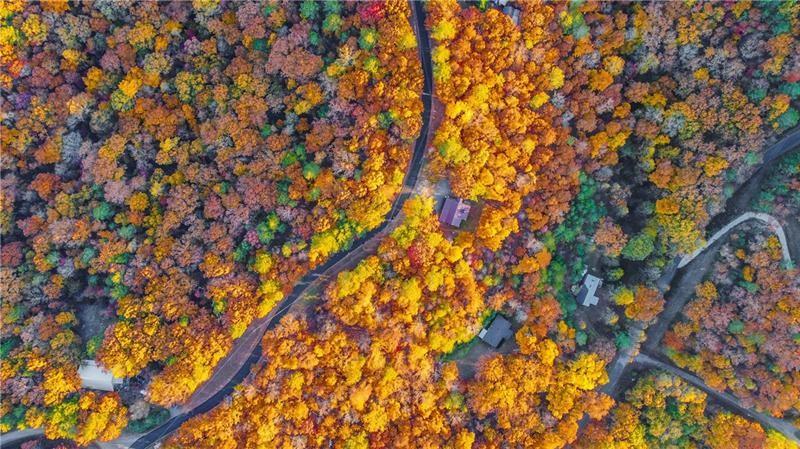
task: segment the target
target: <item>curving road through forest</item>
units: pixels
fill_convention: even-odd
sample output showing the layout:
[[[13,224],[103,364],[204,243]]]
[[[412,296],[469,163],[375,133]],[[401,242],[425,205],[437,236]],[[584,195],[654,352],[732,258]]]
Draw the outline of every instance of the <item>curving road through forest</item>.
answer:
[[[355,242],[349,251],[334,255],[327,262],[308,273],[296,284],[292,292],[283,299],[268,316],[251,325],[247,340],[236,340],[241,341],[221,363],[226,365],[218,368],[206,384],[224,383],[224,385],[199,404],[187,411],[171,418],[160,426],[145,434],[129,445],[120,442],[119,446],[134,449],[145,449],[161,441],[181,426],[188,419],[211,410],[234,391],[234,387],[242,382],[251,371],[255,362],[261,358],[261,336],[268,330],[275,327],[293,304],[305,295],[308,290],[342,270],[342,265],[360,255],[368,248],[375,246],[388,231],[415,187],[422,164],[430,130],[433,83],[430,40],[425,25],[424,3],[411,0],[412,14],[412,26],[417,37],[419,55],[424,75],[423,91],[421,97],[423,102],[422,125],[420,134],[415,142],[413,154],[403,182],[403,188],[394,201],[390,211],[382,225],[366,234]],[[253,347],[247,347],[245,343],[255,340]]]
[[[667,290],[666,286],[673,286],[680,281],[681,276],[690,276],[698,271],[697,267],[701,267],[711,263],[711,256],[718,240],[734,227],[744,221],[751,219],[756,219],[763,222],[776,229],[777,234],[782,243],[784,259],[791,259],[790,252],[791,244],[785,246],[786,240],[784,231],[777,220],[764,214],[757,214],[743,210],[749,203],[750,199],[757,191],[760,184],[751,181],[759,181],[768,170],[784,155],[794,150],[800,150],[800,126],[789,132],[766,149],[762,158],[762,162],[749,178],[739,186],[732,196],[727,200],[725,209],[712,219],[709,227],[713,227],[714,223],[724,218],[726,225],[713,235],[704,246],[690,255],[677,257],[666,271],[668,271],[659,281],[664,287],[662,291]],[[666,315],[662,312],[659,316],[656,323],[648,329],[648,336],[647,340],[649,345],[657,344],[660,338],[653,338],[652,330],[659,325]],[[674,296],[676,288],[670,288],[670,296]],[[690,264],[694,268],[686,269]],[[668,300],[667,308],[672,301]],[[710,247],[713,251],[707,251]]]
[[[746,212],[730,222],[720,230],[715,233],[703,246],[699,248],[689,255],[682,258],[676,267],[679,269],[687,265],[695,258],[712,245],[719,239],[723,237],[732,229],[736,227],[743,222],[754,219],[760,221],[769,226],[777,235],[782,247],[782,255],[784,262],[791,263],[791,257],[785,233],[779,221],[771,215],[764,213]]]
[[[403,184],[403,188],[394,201],[391,209],[383,223],[354,242],[351,250],[333,255],[327,262],[308,273],[297,283],[292,291],[266,317],[256,320],[236,342],[233,349],[220,363],[212,376],[190,400],[189,409],[171,418],[161,425],[133,441],[131,437],[122,437],[110,443],[99,443],[104,447],[146,449],[162,441],[190,418],[210,411],[234,391],[234,387],[242,382],[250,373],[254,365],[261,357],[261,338],[266,331],[275,327],[294,303],[305,296],[308,292],[336,274],[350,261],[359,259],[364,254],[368,253],[392,227],[416,185],[430,131],[433,88],[433,82],[430,41],[425,24],[424,2],[409,0],[412,8],[412,26],[417,37],[419,54],[424,76],[422,125]],[[624,357],[618,357],[610,371],[607,393],[612,394],[615,386],[633,363],[658,367],[671,371],[683,371],[643,354],[636,355],[632,351]],[[800,128],[794,130],[772,145],[765,151],[762,163],[750,178],[755,178],[786,153],[800,146]],[[739,405],[733,397],[734,402],[722,401],[727,405],[746,415],[750,413]],[[740,192],[740,188],[730,200],[729,204]],[[652,345],[654,339],[647,338],[648,344]],[[723,393],[706,391],[715,396]],[[701,256],[713,254],[711,250]],[[797,435],[792,435],[796,442]]]
[[[671,323],[693,294],[695,285],[701,281],[708,268],[713,262],[723,237],[731,230],[743,222],[754,219],[764,223],[774,230],[781,243],[784,261],[792,262],[791,248],[800,246],[800,234],[791,235],[796,223],[786,223],[788,231],[792,238],[787,241],[786,234],[780,223],[772,216],[743,211],[750,199],[758,190],[760,180],[769,168],[776,163],[782,156],[791,151],[800,150],[800,128],[796,128],[774,143],[765,151],[761,165],[736,191],[726,203],[726,209],[715,217],[713,221],[730,215],[734,210],[740,213],[714,234],[702,248],[690,255],[676,258],[658,284],[670,285],[665,308],[659,315],[656,322],[648,327],[642,350],[647,353],[638,354],[644,330],[638,323],[632,328],[630,333],[634,345],[626,350],[621,351],[608,367],[609,380],[602,390],[609,395],[616,396],[618,384],[633,363],[637,363],[641,365],[656,366],[656,362],[678,371],[684,372],[678,368],[655,359],[646,354],[656,353],[661,339]],[[755,417],[759,413],[742,407],[735,397],[726,393],[712,390],[700,381],[706,391],[727,406],[746,416]],[[780,420],[761,414],[758,421],[766,426],[771,426],[793,440],[798,441],[797,429]],[[795,250],[794,259],[795,264],[800,252]],[[694,383],[694,379],[681,376]]]
[[[793,263],[789,250],[789,243],[783,228],[777,219],[767,214],[747,212],[734,219],[719,231],[702,247],[689,256],[684,257],[678,267],[681,270],[667,296],[667,303],[656,322],[647,329],[647,341],[644,348],[651,352],[657,351],[657,347],[672,322],[692,297],[695,291],[695,286],[702,281],[716,257],[719,248],[725,240],[720,240],[742,223],[751,220],[756,220],[765,224],[777,235],[780,242],[784,263],[788,266]]]
[[[691,255],[678,257],[669,265],[661,279],[657,283],[662,292],[669,290],[665,310],[660,313],[655,323],[648,327],[645,342],[646,351],[654,351],[670,323],[688,300],[696,283],[700,282],[705,270],[713,261],[720,238],[741,222],[751,219],[757,219],[768,224],[774,228],[777,221],[773,218],[745,212],[737,217],[733,218],[700,249]],[[738,211],[749,204],[750,197],[757,192],[760,183],[751,183],[761,179],[764,173],[784,155],[791,151],[800,149],[800,128],[796,128],[771,145],[764,153],[761,165],[753,173],[747,181],[743,182],[727,202],[725,210],[713,218],[711,223],[730,214],[732,210]],[[636,355],[641,338],[644,333],[643,327],[637,323],[630,331],[631,340],[636,343],[630,348],[620,351],[609,365],[608,372],[609,380],[602,390],[612,396],[616,393],[617,385]],[[790,259],[789,251],[792,241],[787,244],[784,232],[779,223],[776,231],[781,241],[785,259]],[[795,262],[800,255],[800,251],[796,251]],[[787,223],[791,233],[793,223]]]
[[[135,439],[134,435],[124,435],[111,442],[97,443],[104,448],[118,448],[145,449],[159,443],[192,417],[208,412],[233,392],[235,387],[247,377],[261,356],[261,338],[266,331],[275,327],[286,314],[294,303],[377,248],[380,241],[399,221],[401,210],[416,186],[430,132],[433,89],[433,78],[430,41],[425,24],[424,2],[409,0],[412,10],[412,27],[417,37],[419,55],[424,77],[421,98],[423,103],[422,124],[403,183],[402,189],[395,199],[388,215],[382,224],[355,241],[349,251],[338,253],[300,279],[291,292],[265,317],[255,320],[235,343],[228,355],[217,365],[211,378],[202,385],[189,400],[188,407],[159,426]],[[29,429],[30,434],[42,434],[42,429]],[[12,433],[2,435],[5,439],[11,438]]]

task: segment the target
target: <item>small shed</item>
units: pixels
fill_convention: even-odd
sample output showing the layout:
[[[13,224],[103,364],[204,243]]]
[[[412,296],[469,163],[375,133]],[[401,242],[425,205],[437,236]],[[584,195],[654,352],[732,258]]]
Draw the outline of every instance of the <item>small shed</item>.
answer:
[[[439,218],[440,222],[448,224],[455,227],[460,227],[463,221],[466,220],[469,214],[471,206],[461,198],[446,198]]]
[[[587,307],[597,304],[599,299],[596,295],[596,291],[602,284],[602,279],[587,271],[584,276],[583,283],[577,295],[577,302]]]
[[[499,348],[503,344],[506,339],[510,338],[513,334],[510,322],[503,315],[497,314],[489,325],[481,330],[478,336],[479,338],[489,345],[495,348]]]
[[[98,365],[96,361],[92,360],[84,360],[77,371],[81,379],[82,387],[90,389],[106,391],[114,391],[114,386],[122,383],[122,379],[114,377],[111,372]]]

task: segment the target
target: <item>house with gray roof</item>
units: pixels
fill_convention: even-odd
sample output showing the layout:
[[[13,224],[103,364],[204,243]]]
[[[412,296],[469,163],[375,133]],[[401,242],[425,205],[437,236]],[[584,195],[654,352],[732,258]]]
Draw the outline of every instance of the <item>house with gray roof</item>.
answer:
[[[489,345],[495,348],[499,348],[507,339],[513,336],[511,324],[504,316],[497,314],[488,326],[482,329],[478,335],[480,339]]]

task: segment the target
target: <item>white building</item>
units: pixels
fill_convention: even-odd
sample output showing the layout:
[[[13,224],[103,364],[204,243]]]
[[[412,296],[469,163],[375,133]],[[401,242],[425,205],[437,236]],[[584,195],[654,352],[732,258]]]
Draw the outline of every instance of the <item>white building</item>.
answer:
[[[583,284],[578,292],[577,299],[579,303],[586,307],[597,304],[599,299],[596,295],[596,291],[602,284],[602,280],[598,277],[586,272],[584,277]]]
[[[122,383],[122,379],[114,377],[111,372],[98,365],[96,361],[92,360],[84,360],[79,367],[78,372],[82,383],[82,387],[90,389],[108,391],[114,391],[114,386]]]

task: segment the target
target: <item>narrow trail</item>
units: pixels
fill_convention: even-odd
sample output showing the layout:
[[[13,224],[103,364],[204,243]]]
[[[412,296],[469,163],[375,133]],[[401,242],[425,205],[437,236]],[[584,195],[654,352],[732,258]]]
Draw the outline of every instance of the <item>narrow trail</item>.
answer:
[[[780,222],[774,217],[766,213],[746,212],[730,222],[717,232],[701,247],[681,259],[677,267],[679,269],[687,265],[700,254],[715,243],[719,239],[723,237],[731,230],[743,222],[750,220],[758,220],[769,226],[777,235],[781,244],[782,250],[782,255],[784,262],[791,263],[792,259],[790,253],[785,232]]]
[[[785,263],[791,263],[792,259],[789,250],[789,243],[783,228],[778,220],[767,214],[749,212],[741,215],[729,223],[719,231],[701,248],[694,253],[683,258],[678,266],[680,271],[677,276],[673,279],[672,286],[667,295],[667,301],[664,310],[660,313],[656,322],[647,329],[647,339],[644,346],[646,350],[652,353],[658,352],[658,345],[671,324],[694,294],[695,286],[702,281],[709,268],[713,264],[718,250],[724,241],[723,237],[738,226],[750,220],[757,220],[767,224],[772,231],[776,233],[781,244],[783,258]]]

